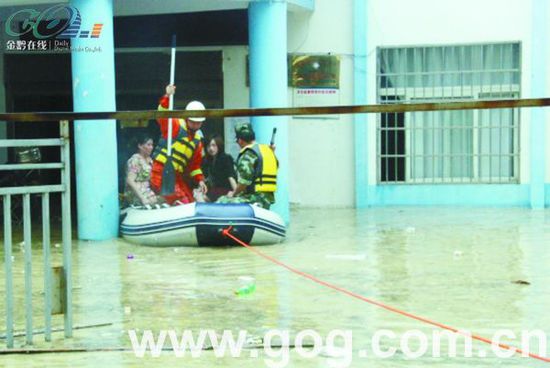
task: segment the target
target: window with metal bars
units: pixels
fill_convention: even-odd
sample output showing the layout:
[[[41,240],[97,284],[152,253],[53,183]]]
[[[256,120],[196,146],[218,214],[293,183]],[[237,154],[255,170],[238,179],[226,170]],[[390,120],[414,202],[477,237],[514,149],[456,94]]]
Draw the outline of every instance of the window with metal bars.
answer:
[[[519,109],[498,109],[397,113],[384,113],[379,116],[377,138],[378,183],[513,183],[519,181]],[[438,102],[483,99],[507,99],[520,97],[520,43],[501,43],[497,44],[378,48],[377,89],[378,103],[387,104],[403,103]]]

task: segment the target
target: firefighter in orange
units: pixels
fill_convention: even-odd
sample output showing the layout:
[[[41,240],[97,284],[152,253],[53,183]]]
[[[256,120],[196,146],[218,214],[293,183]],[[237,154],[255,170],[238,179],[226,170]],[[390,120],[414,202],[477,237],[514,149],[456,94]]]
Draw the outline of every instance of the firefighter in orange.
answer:
[[[175,173],[175,180],[174,193],[165,196],[165,200],[170,204],[178,201],[182,203],[190,203],[194,201],[193,190],[190,185],[196,184],[199,191],[206,195],[207,189],[201,167],[204,151],[201,128],[205,118],[201,116],[183,119],[172,119],[172,162]],[[151,176],[151,188],[159,194],[162,186],[162,177],[164,165],[167,160],[168,118],[160,118],[157,120],[161,131],[161,137],[153,154],[153,164]],[[175,95],[176,85],[167,85],[166,94],[160,98],[158,109],[160,111],[168,110],[170,95]],[[205,110],[204,105],[198,101],[192,101],[187,105],[186,110]]]

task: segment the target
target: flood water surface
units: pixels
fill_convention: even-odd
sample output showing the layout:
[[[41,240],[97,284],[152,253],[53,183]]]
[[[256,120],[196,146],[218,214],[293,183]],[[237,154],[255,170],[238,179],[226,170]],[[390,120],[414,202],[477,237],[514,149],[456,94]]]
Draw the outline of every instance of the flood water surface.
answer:
[[[294,348],[290,349],[288,366],[293,367],[406,367],[443,366],[448,367],[541,366],[545,363],[529,358],[501,358],[493,356],[490,345],[473,342],[474,357],[466,358],[460,352],[465,343],[459,342],[458,357],[432,357],[432,342],[423,357],[411,358],[400,344],[399,336],[416,329],[430,338],[435,327],[351,297],[309,280],[263,258],[241,246],[214,248],[153,248],[134,245],[119,239],[106,242],[75,241],[73,247],[73,309],[75,327],[74,338],[64,340],[61,332],[54,333],[52,343],[45,342],[42,334],[35,335],[33,348],[54,349],[94,349],[103,351],[0,356],[0,366],[13,367],[154,367],[177,366],[193,367],[216,366],[243,367],[283,366],[285,357],[276,350],[245,349],[240,357],[216,357],[213,351],[203,351],[200,358],[175,357],[167,336],[164,352],[156,359],[148,353],[141,359],[131,351],[130,329],[140,338],[147,329],[157,335],[163,330],[174,330],[180,338],[184,330],[212,329],[220,337],[225,329],[232,331],[236,339],[239,331],[246,330],[249,345],[260,346],[261,339],[275,330],[288,331],[290,346],[306,330],[312,330],[304,341],[313,346],[313,333],[321,337],[326,346],[317,350],[307,349],[314,357],[308,358]],[[550,336],[550,212],[523,209],[415,208],[385,208],[364,210],[344,209],[293,209],[287,240],[281,244],[256,248],[262,252],[298,270],[362,296],[419,316],[490,338],[497,330],[510,329],[519,337],[515,340],[508,337],[501,341],[520,347],[522,330],[540,330]],[[24,253],[15,238],[13,260],[17,331],[24,330]],[[42,256],[38,244],[33,249],[33,322],[35,330],[43,327],[43,295]],[[391,358],[378,358],[372,350],[373,338],[381,330],[390,330],[397,336],[384,335],[379,344],[383,351],[396,350]],[[5,299],[0,299],[0,332],[5,330]],[[234,294],[244,283],[255,283],[255,288],[246,295]],[[61,264],[61,250],[53,241],[51,250],[54,263]],[[420,339],[410,339],[410,349],[416,351],[422,347]],[[63,327],[63,316],[53,316],[53,327]],[[16,348],[25,347],[24,337],[17,337]],[[353,336],[349,349],[342,337]],[[0,295],[5,296],[5,283],[1,281]],[[538,353],[538,344],[533,344],[533,353]],[[5,277],[3,266],[0,272],[2,281]],[[327,342],[330,335],[340,337]]]

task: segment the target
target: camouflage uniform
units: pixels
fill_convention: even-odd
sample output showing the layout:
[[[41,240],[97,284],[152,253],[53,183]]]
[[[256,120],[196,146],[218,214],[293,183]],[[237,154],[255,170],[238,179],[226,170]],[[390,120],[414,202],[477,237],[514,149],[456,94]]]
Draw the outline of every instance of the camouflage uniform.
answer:
[[[275,203],[274,193],[263,193],[259,192],[253,193],[246,193],[246,191],[240,193],[237,197],[231,197],[223,196],[218,199],[216,203],[255,203],[262,207],[262,208],[269,209],[271,204]],[[247,186],[252,185],[254,178],[254,169],[257,158],[257,156],[252,152],[248,150],[242,154],[237,162],[237,166],[238,184],[242,184]]]
[[[248,186],[252,186],[255,178],[255,165],[258,158],[255,153],[251,152],[250,150],[246,150],[243,154],[240,155],[236,165],[238,179],[236,183]],[[216,203],[248,203],[257,204],[263,208],[269,209],[271,204],[275,203],[274,193],[270,192],[257,192],[251,193],[247,191],[243,191],[237,197],[231,197],[223,196],[218,199]],[[253,131],[252,127],[248,122],[235,127],[235,133],[237,137],[241,138],[249,136],[252,138],[244,140],[248,141],[253,140]]]

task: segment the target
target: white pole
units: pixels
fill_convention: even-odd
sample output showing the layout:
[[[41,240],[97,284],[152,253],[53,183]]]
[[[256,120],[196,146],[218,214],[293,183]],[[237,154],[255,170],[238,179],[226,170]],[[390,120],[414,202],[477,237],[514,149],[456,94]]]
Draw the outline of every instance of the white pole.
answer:
[[[172,37],[171,61],[170,68],[170,85],[174,85],[175,77],[175,65],[176,43],[176,37],[174,34]],[[167,151],[168,157],[171,157],[172,137],[172,118],[169,118],[168,124],[167,143]],[[172,93],[169,97],[169,110],[173,110],[173,99],[174,95]]]

